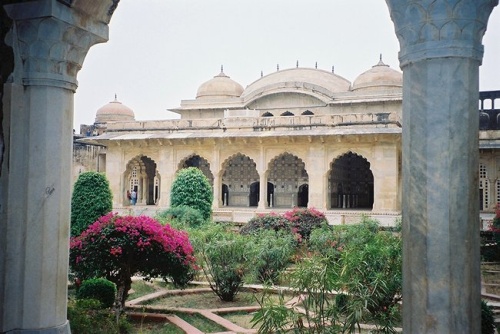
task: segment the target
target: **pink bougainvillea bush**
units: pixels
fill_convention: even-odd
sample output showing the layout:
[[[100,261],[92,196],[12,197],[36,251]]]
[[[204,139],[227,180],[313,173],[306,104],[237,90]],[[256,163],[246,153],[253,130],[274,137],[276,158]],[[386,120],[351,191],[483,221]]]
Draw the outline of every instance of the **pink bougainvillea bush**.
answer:
[[[133,275],[141,275],[148,279],[155,277],[170,279],[179,286],[184,286],[192,279],[195,268],[195,260],[193,256],[193,250],[188,235],[184,232],[173,229],[169,224],[161,225],[158,221],[146,216],[121,216],[111,213],[100,218],[78,236],[71,238],[70,247],[70,266],[80,280],[96,277],[103,277],[117,284],[117,307],[123,308]]]

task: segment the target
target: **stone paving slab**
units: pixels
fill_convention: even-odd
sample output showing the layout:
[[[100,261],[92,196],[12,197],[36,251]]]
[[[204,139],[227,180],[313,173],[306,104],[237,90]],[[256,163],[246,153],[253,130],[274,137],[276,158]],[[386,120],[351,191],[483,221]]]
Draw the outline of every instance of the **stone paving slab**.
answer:
[[[248,329],[241,327],[226,319],[214,313],[204,310],[199,310],[198,313],[202,315],[206,318],[211,320],[231,331],[233,331],[237,333],[255,333],[258,331],[255,329]]]

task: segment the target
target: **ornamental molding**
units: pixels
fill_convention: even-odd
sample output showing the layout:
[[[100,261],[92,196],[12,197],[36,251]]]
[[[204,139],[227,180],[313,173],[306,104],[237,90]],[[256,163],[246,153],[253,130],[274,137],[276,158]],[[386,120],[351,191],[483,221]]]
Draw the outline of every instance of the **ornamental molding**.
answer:
[[[24,3],[5,6],[7,13],[13,20],[13,26],[6,39],[7,43],[13,48],[16,58],[22,59],[22,83],[27,86],[38,85],[57,87],[68,89],[75,91],[77,87],[77,74],[81,67],[88,51],[92,45],[107,41],[107,25],[97,22],[93,23],[88,17],[84,18],[66,5],[60,2],[52,2],[48,5],[42,6],[40,2],[34,2],[30,8],[30,3]],[[37,13],[31,16],[26,13]]]
[[[386,0],[400,45],[399,59],[402,67],[410,63],[426,59],[449,57],[456,57],[471,58],[481,62],[483,55],[482,39],[486,30],[488,19],[494,7],[498,4],[498,0]]]

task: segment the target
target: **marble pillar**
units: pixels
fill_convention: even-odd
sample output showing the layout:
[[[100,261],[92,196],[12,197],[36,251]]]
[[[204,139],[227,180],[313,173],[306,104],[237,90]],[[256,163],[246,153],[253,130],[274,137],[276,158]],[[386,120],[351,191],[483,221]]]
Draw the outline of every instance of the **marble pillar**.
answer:
[[[214,177],[213,184],[213,200],[212,209],[214,210],[218,209],[225,204],[221,202],[221,196],[222,198],[221,191],[222,187],[221,180],[220,172],[215,172],[217,173],[213,173]]]
[[[262,170],[259,171],[259,196],[258,209],[262,210],[266,208],[267,206],[267,185],[266,172]]]
[[[14,22],[6,40],[13,50],[15,59],[14,71],[9,82],[4,85],[6,93],[3,98],[4,121],[2,125],[6,138],[5,159],[1,167],[0,182],[2,191],[0,206],[0,333],[52,334],[69,332],[69,325],[66,319],[71,170],[73,114],[73,96],[77,85],[76,76],[91,45],[107,40],[107,25],[83,17],[61,2],[48,0],[26,2],[4,6],[7,14]]]
[[[386,0],[389,8],[401,49],[399,57],[403,74],[403,164],[402,168],[403,178],[403,325],[404,333],[480,333],[480,281],[478,183],[478,70],[483,54],[482,37],[485,31],[489,15],[497,2],[492,0],[438,0],[434,1],[398,0]]]

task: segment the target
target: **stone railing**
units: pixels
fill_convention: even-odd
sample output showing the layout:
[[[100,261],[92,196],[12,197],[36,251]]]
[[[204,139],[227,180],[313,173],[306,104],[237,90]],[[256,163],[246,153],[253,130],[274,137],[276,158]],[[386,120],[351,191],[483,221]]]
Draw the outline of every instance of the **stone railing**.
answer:
[[[235,117],[220,119],[182,119],[155,121],[144,121],[108,123],[107,132],[117,132],[140,131],[146,132],[163,131],[167,131],[178,132],[187,131],[191,132],[199,130],[205,131],[209,130],[218,131],[264,131],[281,129],[282,130],[301,130],[330,127],[355,126],[390,126],[401,127],[400,117],[395,113],[380,112],[382,113],[362,113],[306,116],[255,117]]]

